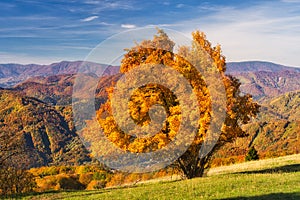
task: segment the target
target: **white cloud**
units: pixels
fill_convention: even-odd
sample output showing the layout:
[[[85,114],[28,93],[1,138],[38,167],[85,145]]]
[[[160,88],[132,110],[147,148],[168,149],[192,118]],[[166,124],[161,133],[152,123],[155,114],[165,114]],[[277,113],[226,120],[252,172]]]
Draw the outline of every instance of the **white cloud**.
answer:
[[[176,29],[181,31],[185,34],[189,34],[196,29],[199,29],[207,34],[207,38],[214,44],[218,43],[222,45],[223,52],[228,61],[261,60],[276,62],[276,63],[300,67],[300,62],[298,58],[300,43],[300,16],[296,14],[300,12],[300,8],[292,4],[284,4],[277,1],[257,4],[253,6],[242,8],[225,7],[209,14],[205,16],[201,16],[195,17],[195,20],[183,21],[176,22],[176,23],[185,25],[175,27]]]
[[[94,0],[88,0],[83,3],[94,5],[96,5],[100,4],[100,1]]]
[[[178,4],[177,3],[176,8],[181,8],[185,6],[184,4]]]
[[[122,29],[123,28],[130,29],[136,28],[136,25],[132,24],[121,24]]]
[[[86,22],[89,22],[94,20],[100,17],[96,16],[91,16],[86,18],[85,18],[80,21]]]
[[[281,2],[288,3],[300,3],[300,0],[281,0]]]
[[[111,10],[134,10],[139,9],[129,1],[117,1],[111,2],[113,1],[94,0],[86,0],[88,1],[84,1],[84,3],[90,5],[94,5],[95,7],[94,11]]]

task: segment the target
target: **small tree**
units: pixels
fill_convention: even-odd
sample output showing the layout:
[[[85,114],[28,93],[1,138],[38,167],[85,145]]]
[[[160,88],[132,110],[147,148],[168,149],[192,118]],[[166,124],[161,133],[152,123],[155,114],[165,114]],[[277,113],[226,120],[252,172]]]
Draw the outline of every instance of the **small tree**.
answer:
[[[254,146],[252,146],[247,153],[246,157],[245,158],[246,161],[257,160],[259,159],[259,156],[257,151]]]

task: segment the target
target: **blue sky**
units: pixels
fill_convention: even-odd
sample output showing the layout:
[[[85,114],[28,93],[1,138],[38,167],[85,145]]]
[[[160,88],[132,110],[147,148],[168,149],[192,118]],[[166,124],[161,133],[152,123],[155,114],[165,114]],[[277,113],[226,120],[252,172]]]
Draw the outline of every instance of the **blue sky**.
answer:
[[[109,37],[127,30],[132,30],[139,28],[154,26],[176,30],[189,37],[191,32],[197,29],[205,32],[209,40],[214,44],[218,43],[222,45],[223,52],[228,61],[263,60],[293,66],[300,66],[300,0],[248,1],[231,0],[201,1],[176,1],[167,0],[153,1],[132,0],[124,1],[87,0],[72,0],[68,1],[58,0],[49,1],[25,0],[1,0],[0,5],[0,63],[36,63],[47,64],[63,60],[84,60],[91,50]],[[127,43],[129,48],[134,42],[123,38]]]

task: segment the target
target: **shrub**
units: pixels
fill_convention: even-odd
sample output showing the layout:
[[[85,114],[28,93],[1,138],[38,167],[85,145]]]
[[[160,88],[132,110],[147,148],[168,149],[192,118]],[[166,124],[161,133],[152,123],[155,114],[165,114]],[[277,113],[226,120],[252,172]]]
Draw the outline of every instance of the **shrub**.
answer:
[[[79,182],[84,185],[87,186],[93,179],[93,173],[86,173],[84,174],[80,174],[79,177]]]
[[[149,180],[153,178],[153,174],[151,173],[144,173],[143,175],[142,173],[141,180],[142,181],[144,181]]]
[[[93,180],[88,184],[86,189],[88,190],[92,190],[105,188],[106,184],[106,181],[104,180]]]
[[[82,166],[84,165],[76,167],[75,173],[78,174],[82,174],[90,172],[90,167],[88,166]]]
[[[106,187],[111,187],[118,186],[122,185],[125,177],[124,178],[124,174],[120,173],[117,173],[113,175],[112,176],[110,180],[106,185],[108,186]]]
[[[41,170],[41,177],[45,176],[54,175],[60,174],[59,173],[59,167],[52,166],[50,167],[43,167],[39,170]]]
[[[259,159],[258,153],[254,146],[252,146],[249,150],[245,158],[246,161],[257,160]]]
[[[78,181],[76,177],[75,176],[59,175],[57,178],[57,182],[59,186],[60,187],[56,189],[72,189],[77,190],[84,189],[84,185]]]
[[[140,181],[141,179],[141,178],[140,174],[133,173],[126,175],[126,176],[124,180],[124,183],[127,184],[134,184]]]
[[[69,174],[74,173],[74,171],[73,167],[65,166],[60,166],[59,170],[59,174],[63,174],[63,173],[68,174],[71,173]]]
[[[95,172],[93,175],[93,180],[105,180],[107,176],[106,172]]]
[[[59,189],[57,182],[56,176],[49,176],[42,178],[38,178],[36,179],[37,185],[38,187],[36,191],[40,192],[44,192],[50,190],[57,190]]]

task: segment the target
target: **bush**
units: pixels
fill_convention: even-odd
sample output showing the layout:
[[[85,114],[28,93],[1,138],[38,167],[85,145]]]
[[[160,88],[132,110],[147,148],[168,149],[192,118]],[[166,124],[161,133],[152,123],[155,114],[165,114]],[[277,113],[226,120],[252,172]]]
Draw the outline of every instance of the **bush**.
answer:
[[[249,150],[245,158],[246,161],[257,160],[259,159],[258,153],[254,146],[252,146]]]
[[[95,172],[93,175],[93,180],[105,180],[107,175],[106,176],[107,172]]]
[[[93,179],[93,173],[86,173],[84,174],[80,174],[79,177],[79,182],[84,185],[87,186]]]
[[[117,173],[113,175],[112,176],[108,183],[107,182],[107,187],[113,187],[122,185],[124,181],[125,176],[123,176],[125,175],[121,173]]]
[[[141,180],[141,176],[140,174],[132,173],[127,175],[126,175],[124,180],[124,184],[134,184],[140,181]]]
[[[93,180],[88,184],[86,189],[88,190],[92,190],[105,188],[106,184],[106,181],[104,180]]]
[[[87,173],[91,171],[89,166],[85,166],[84,165],[76,167],[75,173],[78,174],[82,174]]]
[[[42,167],[38,170],[39,172],[39,176],[42,177],[46,176],[55,175],[59,174],[59,167],[53,166],[49,167]]]
[[[70,174],[74,173],[74,171],[73,167],[67,166],[60,166],[59,170],[59,174],[61,174],[65,173],[66,174]]]
[[[57,182],[56,176],[46,176],[48,177],[38,178],[36,179],[37,185],[38,187],[36,191],[40,192],[44,192],[50,190],[58,190],[59,188],[60,187],[56,185],[58,185]]]
[[[63,175],[59,175],[57,178],[58,188],[56,189],[70,189],[79,190],[84,189],[84,185],[77,180],[76,177],[72,176]]]

